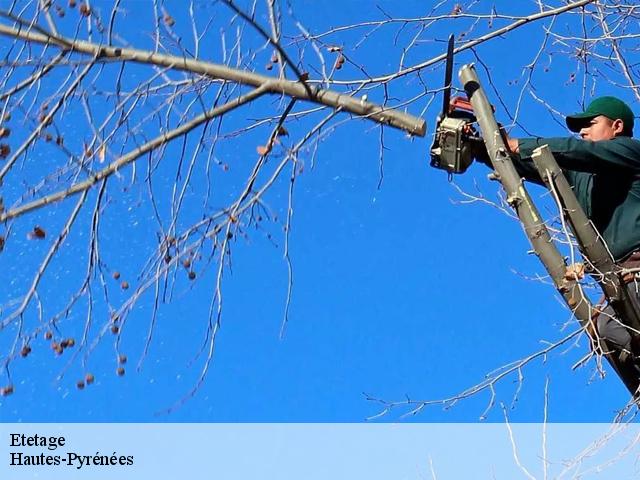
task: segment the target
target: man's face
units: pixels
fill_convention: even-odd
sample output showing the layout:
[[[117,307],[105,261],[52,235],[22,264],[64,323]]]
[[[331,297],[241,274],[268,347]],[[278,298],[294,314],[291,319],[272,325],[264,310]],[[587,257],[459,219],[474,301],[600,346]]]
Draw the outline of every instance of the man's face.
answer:
[[[623,122],[620,120],[612,120],[607,117],[600,115],[590,120],[579,132],[580,137],[585,140],[595,141],[610,140],[623,132]]]

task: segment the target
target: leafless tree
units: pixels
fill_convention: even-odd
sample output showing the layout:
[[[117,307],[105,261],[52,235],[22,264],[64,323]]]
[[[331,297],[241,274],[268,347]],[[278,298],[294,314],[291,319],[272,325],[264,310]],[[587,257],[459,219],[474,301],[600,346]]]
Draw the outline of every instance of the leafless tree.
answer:
[[[640,98],[636,66],[639,8],[633,1],[594,0],[530,2],[528,15],[509,15],[509,7],[487,2],[439,1],[426,6],[424,16],[408,18],[378,6],[361,21],[320,31],[300,20],[295,2],[272,0],[245,2],[230,0],[141,1],[11,0],[0,9],[2,68],[0,75],[0,229],[3,272],[0,329],[4,374],[2,394],[13,392],[12,366],[45,340],[56,355],[68,357],[60,377],[73,367],[79,389],[95,380],[88,363],[92,353],[105,342],[114,342],[117,374],[124,375],[127,358],[121,347],[131,317],[143,303],[148,309],[149,328],[137,365],[141,367],[153,342],[160,310],[192,285],[205,282],[208,306],[200,352],[203,356],[200,378],[181,401],[194,394],[207,376],[223,314],[225,274],[232,268],[232,254],[250,234],[281,238],[289,275],[281,329],[286,327],[293,284],[293,266],[288,254],[296,180],[336,130],[357,121],[363,131],[379,129],[379,170],[382,183],[386,135],[406,136],[406,141],[425,136],[439,105],[445,32],[456,32],[456,51],[474,59],[505,115],[508,126],[531,130],[519,120],[524,108],[538,108],[561,125],[562,111],[550,98],[557,85],[571,86],[579,103],[587,100],[600,82],[610,82]],[[538,46],[532,58],[522,58],[520,64],[495,66],[495,44],[523,32]],[[501,370],[469,391],[442,402],[449,403],[492,386],[506,375],[521,374],[523,366],[580,335],[579,329],[554,345]],[[391,42],[388,58],[376,65],[363,61],[380,42]],[[254,158],[234,158],[233,151],[249,143],[255,151]],[[128,242],[110,235],[124,224],[133,231]],[[273,205],[284,206],[284,219],[273,214]],[[492,74],[500,67],[500,78],[511,77],[506,86]],[[328,8],[320,2],[314,15],[326,14]],[[27,253],[26,270],[14,266]],[[417,412],[430,402],[420,402],[410,407]]]

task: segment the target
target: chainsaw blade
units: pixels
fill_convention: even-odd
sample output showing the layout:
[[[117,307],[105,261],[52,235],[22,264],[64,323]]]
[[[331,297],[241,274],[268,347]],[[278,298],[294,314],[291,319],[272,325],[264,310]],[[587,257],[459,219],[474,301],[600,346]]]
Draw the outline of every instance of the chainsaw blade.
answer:
[[[441,116],[443,119],[449,112],[450,107],[451,91],[452,77],[453,67],[454,45],[454,34],[451,34],[448,40],[448,45],[446,57],[445,70],[445,78],[443,96],[443,106]]]

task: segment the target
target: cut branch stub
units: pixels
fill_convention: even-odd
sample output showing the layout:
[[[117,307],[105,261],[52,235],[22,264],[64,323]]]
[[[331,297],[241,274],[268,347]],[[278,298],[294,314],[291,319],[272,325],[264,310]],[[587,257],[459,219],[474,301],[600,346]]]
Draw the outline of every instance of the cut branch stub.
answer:
[[[565,281],[566,265],[563,257],[555,246],[538,210],[533,203],[508,153],[508,149],[494,116],[492,108],[481,86],[473,65],[464,65],[460,71],[459,75],[472,104],[493,166],[510,202],[523,225],[526,234],[534,250],[549,273],[556,287],[583,326],[587,326],[590,322],[592,309],[591,304],[576,282]]]

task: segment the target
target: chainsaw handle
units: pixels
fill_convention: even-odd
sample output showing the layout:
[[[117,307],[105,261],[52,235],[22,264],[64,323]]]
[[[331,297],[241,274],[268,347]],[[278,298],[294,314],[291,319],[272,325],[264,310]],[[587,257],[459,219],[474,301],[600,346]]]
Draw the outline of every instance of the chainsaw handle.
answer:
[[[451,99],[449,107],[449,113],[450,113],[456,110],[460,110],[468,112],[473,113],[474,111],[473,107],[469,99],[459,96]],[[495,113],[495,106],[491,105],[493,113]]]
[[[473,113],[473,108],[469,100],[463,97],[455,97],[451,99],[449,107],[449,114],[455,110],[461,110]]]

